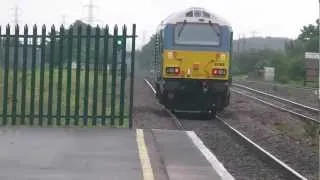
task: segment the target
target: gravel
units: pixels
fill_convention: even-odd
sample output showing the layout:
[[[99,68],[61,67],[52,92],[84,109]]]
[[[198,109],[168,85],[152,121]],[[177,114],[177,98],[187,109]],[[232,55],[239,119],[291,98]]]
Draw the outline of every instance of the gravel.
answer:
[[[276,106],[284,108],[290,110],[294,112],[299,113],[310,118],[312,118],[316,120],[318,119],[318,113],[313,111],[307,110],[303,108],[295,106],[290,103],[268,97],[255,92],[250,91],[242,88],[237,87],[233,87],[232,90],[232,91],[236,92],[240,92],[242,94],[255,97],[263,101],[276,105]],[[309,121],[311,120],[305,119],[301,117],[301,120]],[[248,98],[250,98],[249,96]]]
[[[139,76],[135,79],[134,96],[133,119],[133,125],[135,128],[148,129],[166,129],[170,130],[177,129],[170,116],[162,107],[162,106],[158,104],[151,89],[146,86],[146,84],[141,76]]]
[[[312,138],[308,136],[306,131],[308,126],[298,118],[288,113],[285,113],[262,104],[256,101],[240,95],[232,93],[230,106],[221,114],[222,118],[226,120],[231,125],[242,132],[248,137],[300,173],[309,179],[314,180],[318,179],[318,171],[319,165],[318,156],[319,158],[318,150],[319,144],[318,137]]]
[[[183,125],[187,130],[191,130],[195,131],[198,136],[202,139],[207,147],[211,149],[211,150],[224,165],[224,166],[237,180],[260,179],[272,179],[272,180],[289,179],[285,175],[281,174],[281,172],[265,162],[261,161],[255,154],[241,144],[240,144],[238,140],[233,139],[229,134],[225,132],[219,122],[214,120],[210,121],[194,120],[183,120]]]
[[[316,96],[314,90],[310,89],[298,88],[290,86],[278,85],[272,85],[269,83],[265,83],[257,81],[256,81],[235,80],[234,83],[245,85],[252,88],[266,92],[272,94],[286,98],[312,107],[319,107]]]
[[[282,179],[289,179],[279,173],[279,171],[262,161],[246,148],[241,145],[238,141],[233,139],[225,132],[223,130],[216,121],[196,120],[183,120],[182,122],[184,127],[188,130],[194,130],[198,136],[202,139],[205,144],[217,157],[224,165],[229,172],[237,179],[271,179],[275,180]],[[133,118],[135,128],[141,128],[148,129],[152,128],[159,129],[177,129],[171,118],[162,108],[157,102],[150,88],[148,88],[143,80],[143,77],[137,77],[135,81],[134,111]]]

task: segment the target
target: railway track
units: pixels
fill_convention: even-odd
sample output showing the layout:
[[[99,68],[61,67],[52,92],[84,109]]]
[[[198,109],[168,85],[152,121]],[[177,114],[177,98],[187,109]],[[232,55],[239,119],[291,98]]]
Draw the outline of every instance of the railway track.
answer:
[[[210,123],[210,126],[214,127],[216,131],[221,131],[221,134],[227,133],[229,136],[224,136],[223,141],[225,142],[218,141],[219,144],[223,144],[226,142],[233,142],[228,144],[226,148],[236,146],[233,148],[238,148],[237,145],[243,146],[247,148],[248,152],[252,152],[259,157],[262,161],[270,166],[268,168],[262,167],[268,169],[273,166],[272,170],[264,170],[269,172],[270,177],[266,178],[267,179],[271,178],[274,179],[295,179],[304,180],[308,179],[302,175],[277,158],[273,155],[248,138],[239,131],[223,120],[223,118],[218,115],[216,120],[208,121],[189,121],[179,118],[170,111],[164,108],[166,111],[172,118],[171,118],[178,129],[182,130],[186,130],[189,126],[190,130],[195,128],[194,124],[197,123],[197,126],[208,126],[202,123]],[[234,163],[235,159],[242,157],[244,159],[252,159],[251,154],[244,152],[242,156],[239,150],[238,158],[233,159],[230,163]],[[145,78],[146,85],[147,84],[155,95],[156,92],[151,83]],[[260,166],[254,163],[258,162],[253,161],[253,164],[249,164],[252,166]],[[277,173],[282,175],[277,176],[274,171],[278,171]],[[192,127],[187,124],[193,123]],[[223,154],[228,152],[222,150]],[[256,178],[260,179],[259,174]],[[220,157],[224,159],[227,157]],[[249,157],[243,157],[247,155]],[[254,177],[250,177],[251,180]],[[254,167],[251,168],[254,169]]]
[[[310,106],[314,108],[318,108],[319,110],[319,105],[317,97],[317,93],[319,90],[315,88],[290,85],[280,84],[272,82],[249,81],[247,81],[249,80],[234,80],[232,84],[236,83],[239,84],[259,90],[265,92],[278,96],[288,99],[292,101],[301,103],[302,104]]]
[[[280,97],[260,91],[240,84],[235,83],[234,82],[232,86],[233,86],[231,90],[234,92],[258,101],[274,108],[294,115],[304,120],[311,121],[320,124],[320,120],[318,120],[317,116],[320,112],[320,109],[319,109],[312,107],[299,103]]]
[[[319,89],[312,87],[306,87],[295,85],[291,85],[283,84],[268,82],[263,82],[251,80],[235,79],[233,79],[233,82],[239,82],[238,84],[242,82],[248,83],[263,84],[263,85],[280,87],[292,88],[296,89],[305,90],[317,91]]]

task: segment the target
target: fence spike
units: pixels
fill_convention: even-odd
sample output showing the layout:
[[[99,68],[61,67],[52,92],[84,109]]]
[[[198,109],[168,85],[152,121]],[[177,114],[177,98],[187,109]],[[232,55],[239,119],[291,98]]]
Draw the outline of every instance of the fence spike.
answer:
[[[64,31],[64,28],[65,30],[63,23],[60,27],[60,32]]]
[[[10,26],[9,23],[6,27],[6,35],[10,35]]]
[[[46,25],[44,23],[42,26],[42,31],[46,31]]]
[[[33,32],[37,31],[37,25],[35,23],[33,27]]]
[[[16,24],[15,29],[15,35],[19,35],[19,26],[20,25]]]
[[[51,27],[51,31],[55,31],[55,26],[54,23]]]

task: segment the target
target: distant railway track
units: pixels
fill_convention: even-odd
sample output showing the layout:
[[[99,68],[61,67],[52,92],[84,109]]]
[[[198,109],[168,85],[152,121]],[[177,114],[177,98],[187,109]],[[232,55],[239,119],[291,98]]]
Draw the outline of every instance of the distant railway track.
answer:
[[[223,131],[225,131],[229,134],[230,134],[236,139],[243,145],[248,148],[251,152],[255,152],[258,157],[263,158],[261,159],[269,164],[270,164],[282,173],[286,175],[291,179],[308,180],[305,177],[293,169],[283,162],[251,140],[239,131],[226,122],[223,118],[218,115],[217,115],[216,119],[211,121],[206,121],[212,123],[214,122],[219,124],[219,127],[222,127]],[[183,130],[185,129],[183,125],[183,121],[181,120],[175,115],[170,111],[166,109],[163,107],[166,111],[172,118],[178,129]],[[156,91],[150,82],[146,79],[144,79],[146,83],[150,88],[152,90],[155,95]]]
[[[299,103],[290,100],[277,96],[260,91],[240,84],[234,83],[231,85],[233,86],[232,91],[234,92],[250,98],[258,101],[262,103],[270,106],[274,108],[282,111],[287,112],[303,119],[306,120],[314,122],[320,124],[320,120],[317,119],[317,114],[320,113],[320,109],[315,108]]]
[[[241,83],[242,82],[251,83],[262,84],[266,85],[275,86],[284,87],[297,89],[310,90],[315,91],[319,89],[312,87],[306,87],[295,85],[282,84],[276,83],[266,82],[262,82],[250,80],[238,79],[234,79],[233,82],[237,82]]]

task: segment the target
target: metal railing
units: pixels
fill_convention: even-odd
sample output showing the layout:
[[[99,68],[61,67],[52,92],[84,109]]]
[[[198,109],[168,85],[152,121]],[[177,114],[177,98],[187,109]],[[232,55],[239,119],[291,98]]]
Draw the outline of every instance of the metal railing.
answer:
[[[136,25],[132,25],[132,34],[128,36],[125,24],[120,35],[117,24],[113,29],[113,34],[109,34],[109,27],[93,27],[84,24],[78,25],[74,24],[67,29],[62,26],[58,32],[53,25],[48,34],[44,25],[39,36],[37,26],[33,26],[33,33],[29,34],[28,26],[24,27],[23,33],[20,33],[19,25],[15,27],[15,32],[11,34],[9,24],[6,28],[5,33],[1,35],[1,26],[0,30],[0,100],[0,125],[29,125],[52,126],[107,126],[127,126],[132,127],[132,116],[135,50]],[[127,51],[128,40],[131,40],[131,50]],[[127,79],[127,70],[130,70],[130,80]],[[127,68],[129,62],[132,67]]]

